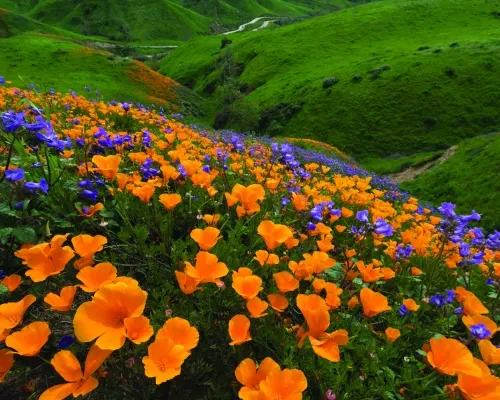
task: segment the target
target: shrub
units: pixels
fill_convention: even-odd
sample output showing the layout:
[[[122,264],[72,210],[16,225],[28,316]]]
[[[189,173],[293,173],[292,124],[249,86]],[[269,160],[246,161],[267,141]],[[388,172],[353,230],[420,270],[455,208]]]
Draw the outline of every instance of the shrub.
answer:
[[[331,87],[337,84],[341,80],[337,77],[328,77],[330,78],[326,78],[323,82],[323,88],[326,89]]]
[[[455,70],[453,68],[449,67],[447,67],[444,72],[445,72],[445,74],[449,77],[455,77],[457,76]]]
[[[357,74],[356,76],[355,74],[351,80],[353,83],[357,83],[361,82],[363,78],[362,75]]]

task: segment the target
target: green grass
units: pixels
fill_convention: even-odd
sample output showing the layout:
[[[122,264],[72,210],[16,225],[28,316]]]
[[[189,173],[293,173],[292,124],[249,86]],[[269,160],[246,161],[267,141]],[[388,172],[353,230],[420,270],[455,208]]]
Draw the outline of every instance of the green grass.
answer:
[[[146,84],[133,78],[129,72],[134,65],[132,61],[113,56],[107,52],[96,51],[80,46],[70,41],[32,34],[25,34],[0,40],[0,74],[20,87],[24,87],[30,83],[35,83],[43,90],[47,90],[52,87],[59,91],[65,92],[70,89],[76,90],[80,94],[85,94],[82,89],[87,85],[101,92],[104,100],[135,100],[149,104],[153,101],[149,98],[150,88]]]
[[[36,2],[28,0],[0,0],[0,7],[24,14],[36,20],[84,35],[103,36],[113,40],[138,41],[173,40],[185,41],[196,35],[224,31],[223,25],[229,29],[258,16],[268,15],[298,17],[328,12],[338,7],[345,7],[356,3],[356,1],[340,0],[321,0],[309,2],[301,0],[290,1],[282,0],[209,0],[201,2],[194,0],[150,0],[141,2],[130,0],[81,0],[77,2],[62,0],[40,0]]]
[[[390,156],[394,154],[408,155],[445,149],[463,139],[496,130],[500,124],[500,67],[500,21],[492,12],[500,9],[500,0],[388,0],[346,9],[333,14],[311,19],[274,30],[233,34],[231,49],[237,62],[244,63],[245,68],[238,80],[256,89],[247,98],[263,110],[282,102],[303,105],[300,113],[282,125],[279,135],[312,138],[327,142],[360,159]],[[194,38],[164,59],[161,72],[183,83],[191,83],[200,94],[208,84],[216,82],[222,73],[214,65],[220,54],[220,36]],[[323,79],[332,76],[339,77],[341,82],[329,89],[322,89]],[[369,71],[384,65],[392,67],[373,80]],[[350,82],[355,74],[363,75],[360,83]],[[425,50],[417,50],[424,46],[430,46]]]
[[[442,164],[438,165],[418,176],[413,181],[403,183],[401,187],[422,199],[438,204],[444,201],[452,201],[457,204],[458,212],[467,213],[474,209],[482,215],[481,226],[491,230],[495,229],[500,230],[500,180],[498,176],[500,169],[500,135],[483,136],[465,140],[459,144],[456,154]]]
[[[407,156],[388,158],[368,158],[360,161],[360,164],[366,169],[381,175],[385,175],[397,173],[405,170],[411,167],[418,167],[424,164],[435,160],[441,156],[445,151],[436,151],[434,152],[418,153],[413,155]]]

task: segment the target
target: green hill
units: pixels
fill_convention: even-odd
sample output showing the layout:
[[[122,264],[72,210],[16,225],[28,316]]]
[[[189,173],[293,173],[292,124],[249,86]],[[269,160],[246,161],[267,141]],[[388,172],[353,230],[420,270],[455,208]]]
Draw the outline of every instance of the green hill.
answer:
[[[131,0],[81,0],[74,2],[63,0],[0,0],[0,7],[21,13],[33,19],[84,35],[102,36],[113,40],[126,41],[152,41],[160,39],[185,40],[197,35],[226,31],[222,24],[227,28],[236,26],[258,16],[268,15],[298,17],[328,12],[357,3],[356,0],[237,0],[151,0],[139,2]]]
[[[401,184],[402,188],[409,191],[422,199],[436,204],[451,200],[457,203],[457,212],[466,213],[473,209],[483,215],[481,226],[491,230],[500,230],[500,181],[497,176],[500,169],[500,135],[494,134],[464,140],[459,144],[456,152],[453,156],[443,163],[434,167],[418,176],[412,181]]]
[[[211,98],[214,88],[222,85],[227,75],[228,64],[233,64],[240,89],[248,93],[243,103],[257,107],[261,119],[257,128],[261,133],[318,139],[334,145],[359,159],[430,152],[446,148],[465,138],[493,131],[500,125],[500,67],[500,0],[416,0],[410,1],[388,0],[350,8],[331,14],[272,30],[231,35],[232,44],[221,51],[221,37],[199,37],[188,42],[164,59],[161,72]],[[323,88],[324,80],[334,76],[340,81],[327,89]],[[235,126],[229,116],[226,127]]]
[[[72,89],[83,95],[83,88],[88,85],[92,87],[93,91],[90,95],[95,97],[94,90],[99,90],[101,99],[123,101],[135,100],[148,104],[154,103],[166,107],[172,111],[201,113],[202,102],[200,98],[174,81],[155,72],[140,62],[115,56],[108,52],[95,50],[81,46],[66,38],[49,35],[24,33],[20,35],[0,40],[0,74],[21,88],[31,83],[38,84],[43,91],[52,88],[64,92]]]

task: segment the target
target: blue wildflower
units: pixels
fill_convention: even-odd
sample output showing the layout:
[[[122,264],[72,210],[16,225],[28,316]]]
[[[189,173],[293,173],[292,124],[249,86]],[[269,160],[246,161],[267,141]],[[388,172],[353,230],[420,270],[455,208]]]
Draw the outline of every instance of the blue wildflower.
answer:
[[[376,234],[381,234],[387,236],[392,236],[393,232],[393,230],[392,226],[388,224],[384,219],[378,218],[375,223],[374,225]]]
[[[398,311],[398,314],[402,317],[410,314],[410,312],[404,304],[401,304],[401,305]]]
[[[356,217],[357,220],[364,223],[368,223],[369,222],[368,217],[369,211],[367,210],[362,210],[357,212]]]
[[[0,76],[0,84],[5,84],[5,80],[3,76]]]
[[[16,168],[18,169],[10,170],[10,169],[5,171],[4,173],[7,181],[13,183],[17,181],[23,180],[25,175],[25,171],[21,168]]]
[[[46,194],[48,193],[49,186],[45,178],[41,178],[39,183],[32,182],[30,181],[25,183],[24,188],[30,191],[34,191],[39,190]]]
[[[0,279],[2,279],[6,277],[6,275],[3,270],[0,270]]]
[[[15,203],[14,206],[13,206],[15,210],[22,210],[24,207],[24,201],[22,201]]]
[[[71,335],[66,335],[62,337],[58,343],[58,347],[64,350],[65,349],[69,348],[74,342],[74,337]]]
[[[308,222],[307,227],[309,230],[314,231],[316,229],[316,225],[314,223],[310,222]]]
[[[463,307],[459,307],[455,309],[454,310],[454,314],[457,315],[462,315],[463,313]]]
[[[92,201],[96,201],[98,197],[98,190],[94,189],[95,190],[90,190],[86,189],[82,191],[81,194],[83,197],[88,199]]]
[[[429,300],[430,302],[431,303],[438,307],[441,307],[447,304],[446,299],[443,295],[439,294],[434,294],[436,295],[431,296]]]
[[[455,291],[451,290],[446,290],[447,294],[446,299],[446,303],[452,303],[454,301],[455,297],[456,296]]]
[[[0,117],[1,123],[2,121],[3,130],[8,133],[14,132],[21,127],[24,126],[25,116],[23,112],[17,113],[11,110],[10,110],[3,113]]]
[[[459,253],[461,257],[466,257],[470,255],[470,247],[467,243],[463,242],[459,244]]]
[[[457,216],[456,215],[454,209],[457,206],[451,203],[443,202],[442,205],[437,209],[447,218],[452,219]]]
[[[476,339],[481,340],[488,338],[491,334],[491,332],[487,329],[485,325],[481,323],[478,324],[469,326],[470,332],[472,337]]]

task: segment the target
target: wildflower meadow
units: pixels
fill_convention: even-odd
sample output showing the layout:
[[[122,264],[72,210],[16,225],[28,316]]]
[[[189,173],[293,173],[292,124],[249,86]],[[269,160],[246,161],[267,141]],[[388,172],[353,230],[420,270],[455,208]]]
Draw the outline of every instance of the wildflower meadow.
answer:
[[[457,215],[454,204],[424,205],[389,181],[367,172],[345,157],[303,148],[290,142],[200,129],[159,106],[89,100],[73,92],[65,94],[15,88],[0,76],[0,399],[61,399],[82,396],[91,399],[200,399],[287,400],[439,399],[500,400],[500,233],[482,230],[480,214]]]

